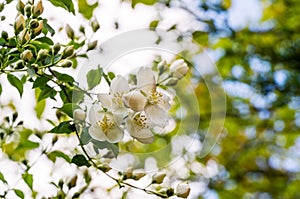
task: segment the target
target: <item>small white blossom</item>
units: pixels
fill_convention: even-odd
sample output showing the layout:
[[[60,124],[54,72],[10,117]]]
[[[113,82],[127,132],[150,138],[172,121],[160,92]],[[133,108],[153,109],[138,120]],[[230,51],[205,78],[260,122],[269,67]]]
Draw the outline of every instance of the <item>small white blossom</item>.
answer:
[[[159,173],[155,173],[152,177],[152,182],[154,183],[161,184],[163,181],[166,175],[166,173],[164,172],[157,172]]]
[[[92,125],[89,129],[89,133],[92,137],[93,138],[100,141],[107,141],[113,143],[119,142],[123,138],[124,134],[122,130],[119,127],[116,122],[117,118],[110,112],[106,112],[102,111],[100,107],[96,105],[93,105],[89,113],[89,118]]]
[[[180,59],[175,61],[171,64],[170,69],[171,72],[173,77],[180,79],[185,76],[189,69],[186,63],[183,59]]]

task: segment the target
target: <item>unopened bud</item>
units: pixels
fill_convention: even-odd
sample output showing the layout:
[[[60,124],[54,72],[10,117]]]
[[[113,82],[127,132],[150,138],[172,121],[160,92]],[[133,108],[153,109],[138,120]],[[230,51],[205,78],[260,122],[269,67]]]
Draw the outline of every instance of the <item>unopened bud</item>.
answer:
[[[58,43],[56,43],[53,47],[53,52],[55,56],[60,50],[61,48],[61,45]]]
[[[18,15],[18,16],[14,24],[14,29],[16,34],[17,34],[21,31],[26,27],[26,24],[24,16],[22,14]]]
[[[168,86],[175,86],[178,82],[178,78],[171,77],[173,78],[169,78],[166,82],[165,85]]]
[[[28,62],[32,59],[33,55],[31,51],[29,50],[25,50],[25,51],[21,53],[20,58],[26,62]]]
[[[67,35],[70,39],[73,39],[74,37],[74,30],[67,24],[65,28]]]
[[[79,30],[81,33],[85,34],[85,29],[83,25],[80,25]]]
[[[166,173],[162,172],[157,172],[159,173],[155,173],[152,177],[152,183],[154,183],[161,184],[163,181],[166,175]]]
[[[24,3],[20,0],[19,0],[16,6],[16,8],[20,13],[24,14],[24,7],[25,7]]]
[[[33,7],[33,11],[32,12],[34,17],[37,17],[43,13],[44,7],[43,9],[42,1],[41,0]]]
[[[86,114],[83,110],[79,109],[75,109],[73,115],[74,115],[74,119],[77,120],[81,121],[85,121],[86,117]]]
[[[159,73],[159,75],[163,74],[166,70],[167,72],[168,67],[166,61],[161,61],[163,62],[160,62],[157,66]]]
[[[132,179],[137,180],[138,180],[145,176],[147,174],[145,172],[141,171],[133,171],[133,174]]]
[[[32,10],[32,6],[28,4],[27,4],[24,9],[25,13],[25,15],[29,18],[31,16]]]
[[[87,48],[88,51],[91,50],[95,49],[97,45],[97,40],[94,40],[96,41],[90,42],[88,44],[88,50]]]
[[[131,167],[127,168],[123,173],[123,179],[125,180],[131,178],[133,173],[133,168]]]
[[[32,28],[33,29],[38,27],[39,25],[38,21],[34,19],[35,20],[31,20],[30,23],[30,28]]]
[[[186,63],[183,59],[180,59],[175,61],[171,64],[170,68],[173,77],[180,79],[185,76],[189,69]]]
[[[19,40],[21,44],[24,44],[30,40],[30,36],[27,30],[25,29],[23,30],[22,31],[19,36]]]
[[[24,68],[24,61],[22,60],[18,60],[16,63],[14,68],[16,69],[20,69]]]
[[[189,183],[180,183],[179,185],[178,183],[176,190],[176,194],[178,197],[187,198],[190,192],[190,188],[188,184]]]
[[[48,50],[42,49],[38,52],[37,59],[39,61],[45,59],[48,55]]]
[[[97,19],[95,19],[91,22],[91,26],[94,33],[95,32],[100,28],[100,26],[98,22]]]
[[[33,32],[34,36],[36,36],[40,34],[41,33],[44,26],[43,24],[43,20],[39,20],[38,22],[38,26],[34,29],[33,28]]]
[[[57,65],[57,67],[61,67],[66,68],[72,67],[73,63],[72,61],[68,60],[65,59],[65,60],[60,61]]]
[[[72,56],[74,53],[74,46],[69,46],[65,48],[62,54],[62,58],[66,58]]]
[[[111,167],[107,164],[103,164],[99,166],[99,169],[104,172],[109,172],[107,171],[111,170]]]
[[[8,36],[8,33],[6,31],[2,31],[1,35],[4,40],[7,40]]]
[[[0,3],[0,13],[4,8],[4,3]]]
[[[78,177],[76,176],[74,176],[70,181],[68,184],[68,188],[70,189],[76,186]]]

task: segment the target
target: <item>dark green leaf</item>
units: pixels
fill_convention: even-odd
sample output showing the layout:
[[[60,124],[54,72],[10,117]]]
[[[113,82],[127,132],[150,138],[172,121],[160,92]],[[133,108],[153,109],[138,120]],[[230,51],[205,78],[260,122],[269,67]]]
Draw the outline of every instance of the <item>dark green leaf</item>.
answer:
[[[69,156],[62,152],[57,150],[51,152],[47,155],[48,157],[51,161],[55,162],[57,157],[58,157],[62,158],[68,162],[71,162],[71,160]]]
[[[3,174],[0,172],[0,180],[5,183],[7,183],[6,179],[5,179]]]
[[[147,5],[152,5],[156,3],[158,1],[156,0],[132,0],[132,8],[133,8],[137,5],[135,4],[141,3]]]
[[[64,134],[64,133],[68,134],[74,132],[76,130],[74,125],[71,125],[69,121],[66,121],[62,122],[57,126],[53,128],[50,132],[51,133]]]
[[[23,92],[23,83],[16,77],[13,75],[9,74],[8,73],[7,78],[11,85],[15,87],[19,92],[20,96],[22,96]]]
[[[74,5],[72,1],[73,0],[49,0],[53,5],[57,7],[61,7],[70,12],[74,14],[75,14]]]
[[[2,85],[0,83],[0,96],[2,92]]]
[[[68,83],[73,83],[75,81],[74,78],[69,75],[57,72],[57,71],[52,70],[55,75],[56,78],[60,81]]]
[[[87,19],[89,19],[93,16],[93,12],[96,7],[98,6],[98,2],[94,3],[95,4],[89,5],[87,2],[87,0],[78,0],[78,4],[79,12],[80,13]]]
[[[47,85],[46,86],[42,86],[41,89],[41,93],[39,94],[38,101],[45,99],[50,97],[51,98],[53,99],[57,92],[51,87]]]
[[[43,86],[50,80],[48,78],[44,77],[37,77],[36,80],[35,80],[32,88],[36,88],[42,86]]]
[[[49,38],[45,36],[43,37],[41,37],[34,40],[36,41],[40,41],[38,42],[46,43],[50,45],[53,45],[54,44],[52,40]]]
[[[91,166],[91,165],[86,158],[82,155],[76,155],[72,158],[71,163],[73,163],[80,167],[81,166],[87,166],[87,167]]]
[[[77,104],[73,103],[67,103],[63,105],[60,109],[60,111],[64,112],[65,113],[70,117],[73,118],[73,112],[75,109],[79,109],[80,108]]]
[[[105,149],[105,148],[113,152],[114,156],[117,157],[119,153],[119,149],[117,145],[106,141],[102,141],[94,140],[93,138],[92,142],[96,148],[101,149]]]
[[[46,30],[46,34],[47,32],[51,32],[50,33],[52,37],[55,33],[55,30],[47,23],[47,19],[44,19],[43,22],[44,27],[43,30]]]
[[[25,182],[29,187],[32,191],[33,187],[33,178],[32,174],[30,174],[26,172],[27,173],[22,174],[22,177]]]
[[[15,194],[20,198],[24,199],[25,195],[24,194],[21,190],[17,189],[14,189]]]
[[[108,74],[107,74],[110,80],[113,80],[115,78],[115,74],[112,72],[108,72]]]
[[[93,88],[98,85],[99,85],[103,73],[102,68],[97,68],[99,69],[94,69],[89,71],[86,76],[88,85],[88,88],[89,90]]]

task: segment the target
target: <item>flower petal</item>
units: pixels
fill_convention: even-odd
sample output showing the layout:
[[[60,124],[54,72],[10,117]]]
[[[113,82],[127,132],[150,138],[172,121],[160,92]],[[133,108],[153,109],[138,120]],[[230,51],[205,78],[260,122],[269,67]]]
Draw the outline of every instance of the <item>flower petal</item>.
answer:
[[[97,95],[98,99],[101,103],[101,104],[103,107],[109,109],[110,111],[113,107],[112,97],[108,94],[101,93]]]
[[[111,82],[110,88],[110,92],[111,94],[120,93],[125,93],[129,92],[130,88],[129,89],[129,85],[126,79],[120,75],[116,76]]]
[[[93,138],[100,141],[104,141],[108,139],[107,138],[106,136],[100,127],[96,124],[92,125],[89,129],[89,133],[91,136]]]
[[[145,112],[146,116],[150,119],[151,123],[153,123],[155,125],[162,127],[167,125],[167,115],[165,110],[158,105],[150,105],[150,104],[145,107]]]
[[[170,97],[163,93],[161,94],[163,94],[162,99],[162,100],[158,102],[158,105],[166,111],[168,111],[170,108],[171,107],[170,102]]]
[[[100,105],[96,104],[94,105],[92,105],[89,111],[89,119],[90,123],[94,124],[98,121],[102,120],[103,117],[105,113],[101,107]]]
[[[122,130],[118,127],[113,127],[115,128],[110,129],[106,135],[108,141],[112,143],[114,143],[118,142],[123,139],[124,134]]]
[[[139,112],[139,111],[143,111],[145,106],[147,102],[147,98],[144,95],[143,96],[139,90],[135,90],[123,95],[123,99],[126,106],[129,107],[133,110]]]
[[[154,137],[150,130],[148,129],[143,129],[137,130],[134,125],[131,119],[127,119],[126,122],[126,128],[132,137],[145,144],[149,144],[153,142],[154,141]]]
[[[137,83],[138,87],[146,93],[150,93],[149,92],[156,89],[156,85],[154,73],[153,73],[152,69],[143,67],[142,69],[141,67],[137,73]]]

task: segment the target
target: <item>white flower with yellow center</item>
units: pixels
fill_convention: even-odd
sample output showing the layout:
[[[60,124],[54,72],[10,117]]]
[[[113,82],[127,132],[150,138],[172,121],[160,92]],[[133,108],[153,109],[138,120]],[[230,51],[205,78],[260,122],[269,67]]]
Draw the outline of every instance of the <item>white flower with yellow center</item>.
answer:
[[[139,112],[144,111],[146,115],[153,124],[161,127],[165,126],[167,122],[167,112],[170,108],[169,99],[170,98],[163,93],[158,91],[156,87],[156,83],[155,78],[153,71],[149,68],[140,68],[137,74],[137,89],[136,89],[122,96],[126,105],[126,106],[130,107],[133,111]]]
[[[124,134],[122,130],[118,126],[116,121],[119,120],[110,112],[105,112],[101,110],[100,106],[94,105],[93,105],[90,110],[89,115],[89,119],[91,123],[91,127],[89,129],[89,133],[91,136],[93,138],[100,141],[107,141],[113,143],[119,142],[123,138]]]
[[[125,125],[127,130],[133,138],[134,138],[140,142],[144,143],[145,144],[149,144],[153,142],[154,140],[153,134],[151,133],[150,128],[150,122],[144,113],[136,113],[134,114],[130,114],[126,121],[126,123]]]

